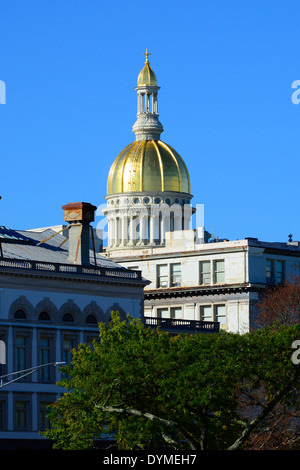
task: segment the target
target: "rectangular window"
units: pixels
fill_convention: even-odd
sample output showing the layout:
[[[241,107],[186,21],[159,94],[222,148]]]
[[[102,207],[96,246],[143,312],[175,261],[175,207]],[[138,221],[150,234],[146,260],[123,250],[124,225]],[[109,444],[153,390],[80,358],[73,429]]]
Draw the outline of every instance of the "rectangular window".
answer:
[[[219,325],[224,325],[226,322],[226,316],[225,305],[215,305],[215,321],[219,322],[221,324]]]
[[[2,431],[6,429],[6,401],[1,399],[0,402],[0,431]]]
[[[274,260],[270,259],[267,259],[266,262],[266,282],[269,283],[273,283],[274,281]]]
[[[71,351],[75,346],[74,339],[65,337],[63,340],[63,346],[62,357],[62,361],[67,363],[68,364],[70,363],[72,359],[72,355]]]
[[[280,284],[284,281],[284,261],[278,260],[277,259],[276,266],[276,281],[279,285]]]
[[[30,422],[29,417],[30,407],[30,403],[31,402],[27,401],[16,400],[15,403],[15,424],[14,429],[17,431],[25,431],[30,429]]]
[[[51,347],[52,346],[51,342],[51,338],[47,337],[40,336],[39,339],[39,365],[50,363],[52,354]],[[52,366],[48,366],[39,369],[39,381],[42,382],[49,382],[51,379],[51,371],[50,367]]]
[[[181,264],[179,263],[177,264],[171,264],[171,286],[180,286],[181,284]]]
[[[166,319],[170,318],[170,316],[168,308],[158,308],[157,311],[157,317],[162,319]]]
[[[23,336],[16,336],[15,345],[15,370],[17,371],[22,370],[26,368],[26,338]]]
[[[50,421],[48,416],[50,411],[48,408],[48,406],[52,403],[50,402],[40,401],[39,404],[39,430],[42,431],[43,431],[50,428]]]
[[[218,260],[214,261],[214,282],[217,283],[224,283],[225,281],[225,264],[224,260]]]
[[[174,319],[182,319],[182,308],[180,307],[174,307],[172,308],[171,309],[171,318]]]
[[[210,284],[211,280],[211,265],[210,261],[203,261],[201,262],[200,263],[200,284]]]
[[[99,335],[95,335],[85,334],[85,339],[84,343],[88,346],[90,346],[93,350],[94,346],[93,343],[95,342],[93,341],[99,342]]]
[[[158,265],[157,268],[157,287],[168,287],[168,266],[166,265]]]
[[[205,306],[200,306],[200,320],[203,321],[212,321],[212,309],[210,305],[203,305]]]
[[[31,367],[31,360],[29,352],[29,342],[30,338],[28,334],[22,332],[16,332],[14,339],[14,370],[15,372],[24,370]],[[26,381],[31,381],[31,374],[19,380]]]

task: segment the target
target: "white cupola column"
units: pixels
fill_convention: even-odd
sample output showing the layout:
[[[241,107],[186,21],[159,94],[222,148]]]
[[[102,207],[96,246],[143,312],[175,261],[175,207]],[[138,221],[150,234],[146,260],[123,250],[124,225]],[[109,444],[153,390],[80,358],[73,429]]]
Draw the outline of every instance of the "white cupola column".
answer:
[[[140,222],[140,244],[144,244],[147,243],[147,233],[146,235],[147,230],[147,226],[148,218],[146,214],[145,214],[143,210],[139,218]]]
[[[149,243],[152,245],[156,244],[155,243],[155,221],[156,217],[152,215],[150,217],[150,224],[149,232],[150,230],[149,237]]]
[[[129,245],[133,246],[135,244],[136,240],[136,220],[133,215],[130,216],[129,225]]]
[[[121,232],[121,243],[124,247],[127,244],[128,240],[128,218],[126,213],[124,213],[121,220],[122,227]]]

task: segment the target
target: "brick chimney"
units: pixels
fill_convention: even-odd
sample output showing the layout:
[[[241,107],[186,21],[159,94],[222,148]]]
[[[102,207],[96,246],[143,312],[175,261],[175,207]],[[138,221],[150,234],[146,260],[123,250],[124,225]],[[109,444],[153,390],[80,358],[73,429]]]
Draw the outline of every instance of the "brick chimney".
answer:
[[[77,264],[90,264],[89,251],[90,230],[91,228],[90,223],[94,221],[94,213],[97,208],[90,203],[82,202],[75,202],[77,203],[72,203],[62,206],[64,213],[64,220],[70,224],[68,232],[69,238],[69,251],[68,260]]]

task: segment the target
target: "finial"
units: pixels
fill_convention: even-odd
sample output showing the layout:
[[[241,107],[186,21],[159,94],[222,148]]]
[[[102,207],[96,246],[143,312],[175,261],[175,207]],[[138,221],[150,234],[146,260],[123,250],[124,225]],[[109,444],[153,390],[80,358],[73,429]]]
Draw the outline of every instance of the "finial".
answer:
[[[143,53],[146,57],[146,59],[145,64],[149,64],[148,57],[148,56],[152,54],[150,53],[148,53],[148,49],[147,48],[145,53]]]

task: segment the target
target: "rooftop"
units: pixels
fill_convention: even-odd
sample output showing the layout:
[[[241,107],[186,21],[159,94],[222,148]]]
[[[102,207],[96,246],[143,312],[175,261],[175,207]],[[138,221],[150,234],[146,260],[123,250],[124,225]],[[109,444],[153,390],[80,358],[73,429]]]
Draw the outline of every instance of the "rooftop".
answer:
[[[111,279],[119,278],[142,280],[140,272],[127,269],[97,253],[90,249],[90,264],[83,266],[71,262],[68,258],[68,241],[67,237],[50,229],[41,232],[18,230],[13,230],[0,225],[0,268],[8,270],[15,269],[20,269],[28,271],[35,271],[51,273],[86,275],[107,276]]]
[[[214,239],[205,242],[198,238],[197,231],[193,229],[181,231],[166,232],[165,237],[165,246],[136,246],[129,249],[115,249],[105,254],[105,256],[118,260],[132,259],[133,257],[140,258],[144,258],[149,257],[154,258],[164,256],[184,256],[208,253],[218,251],[234,251],[249,248],[260,248],[267,252],[275,251],[277,253],[281,252],[285,254],[291,254],[294,256],[300,256],[300,242],[296,241],[280,242],[273,242],[261,241],[253,237],[248,237],[238,240],[218,239]]]

